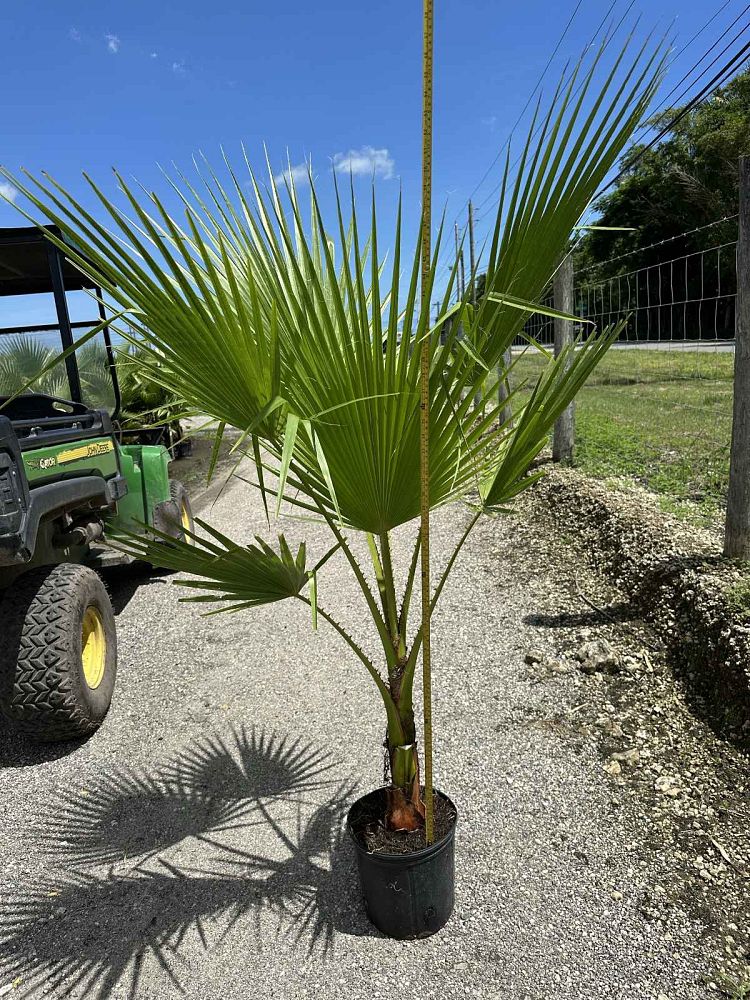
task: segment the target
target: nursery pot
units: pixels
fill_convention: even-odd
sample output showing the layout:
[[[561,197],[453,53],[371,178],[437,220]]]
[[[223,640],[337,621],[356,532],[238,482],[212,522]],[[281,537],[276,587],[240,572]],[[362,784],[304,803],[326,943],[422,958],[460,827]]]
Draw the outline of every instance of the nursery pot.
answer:
[[[442,928],[450,917],[454,904],[454,838],[457,815],[455,807],[449,798],[436,790],[434,795],[448,805],[453,814],[453,820],[447,833],[433,843],[418,850],[405,853],[385,853],[368,851],[362,836],[362,829],[369,822],[381,820],[385,813],[386,801],[385,789],[378,789],[358,799],[348,812],[347,827],[355,847],[366,912],[371,922],[384,934],[394,939],[410,939],[428,937]]]

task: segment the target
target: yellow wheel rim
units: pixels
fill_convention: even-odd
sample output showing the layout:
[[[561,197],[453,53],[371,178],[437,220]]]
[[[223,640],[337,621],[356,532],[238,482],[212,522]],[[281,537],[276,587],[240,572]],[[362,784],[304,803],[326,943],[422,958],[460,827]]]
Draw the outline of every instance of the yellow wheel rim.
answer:
[[[85,680],[90,689],[96,689],[101,683],[105,674],[107,645],[103,621],[99,611],[95,606],[89,605],[84,614],[82,624],[82,666]]]

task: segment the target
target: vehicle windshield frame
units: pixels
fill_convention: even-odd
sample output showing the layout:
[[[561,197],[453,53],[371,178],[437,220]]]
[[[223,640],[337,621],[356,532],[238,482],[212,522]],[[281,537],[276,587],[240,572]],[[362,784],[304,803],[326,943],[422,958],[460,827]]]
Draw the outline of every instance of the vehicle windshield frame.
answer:
[[[0,335],[30,335],[36,333],[59,333],[62,354],[70,350],[64,360],[71,401],[88,406],[83,396],[76,352],[74,332],[100,325],[107,358],[107,366],[112,384],[114,403],[110,416],[115,420],[119,415],[122,404],[106,311],[101,289],[86,277],[49,238],[45,229],[37,226],[0,230],[0,298],[23,295],[53,293],[57,323],[6,327],[0,328]],[[94,320],[71,322],[66,292],[89,289],[97,300],[99,316]],[[19,253],[18,248],[23,248],[27,266],[26,272],[12,263],[14,250]],[[58,239],[62,238],[59,229],[49,225],[48,231]]]

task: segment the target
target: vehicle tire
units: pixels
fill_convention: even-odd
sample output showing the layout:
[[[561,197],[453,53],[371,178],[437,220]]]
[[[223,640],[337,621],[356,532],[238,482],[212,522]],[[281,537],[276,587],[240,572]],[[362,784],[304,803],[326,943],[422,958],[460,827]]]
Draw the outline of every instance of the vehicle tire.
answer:
[[[0,711],[23,732],[42,741],[59,741],[84,737],[97,729],[107,714],[115,685],[117,650],[115,620],[110,600],[102,580],[93,569],[81,565],[65,563],[29,571],[4,595],[0,609]]]
[[[181,531],[178,537],[182,540],[192,541],[185,534],[184,529],[193,532],[195,531],[195,525],[189,496],[184,486],[180,481],[174,480],[170,480],[170,497],[172,501],[176,503],[179,511],[179,520]]]

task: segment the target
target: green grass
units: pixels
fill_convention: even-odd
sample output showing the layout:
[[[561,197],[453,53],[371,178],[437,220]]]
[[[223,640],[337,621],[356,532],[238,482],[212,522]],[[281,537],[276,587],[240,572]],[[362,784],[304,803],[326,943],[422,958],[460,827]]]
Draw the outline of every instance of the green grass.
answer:
[[[612,350],[579,396],[576,406],[576,432],[575,465],[597,478],[630,477],[659,495],[664,509],[702,523],[715,521],[727,496],[733,380],[733,354],[689,351]],[[540,367],[539,359],[528,353],[519,360],[511,378],[515,385],[536,374]]]
[[[749,1000],[750,996],[750,978],[743,978],[739,982],[725,975],[721,975],[719,981],[719,983],[722,994],[731,1000]]]
[[[746,618],[750,615],[750,577],[744,572],[739,580],[732,586],[727,589],[725,596],[731,609],[736,613],[741,615]]]

